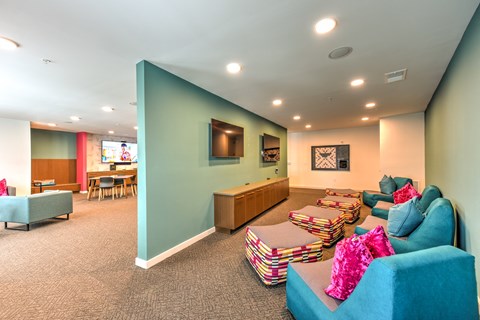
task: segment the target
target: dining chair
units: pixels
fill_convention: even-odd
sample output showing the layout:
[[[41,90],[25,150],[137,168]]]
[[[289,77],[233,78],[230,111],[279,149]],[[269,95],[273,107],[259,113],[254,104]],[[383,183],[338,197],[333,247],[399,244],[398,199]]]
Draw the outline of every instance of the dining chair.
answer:
[[[99,196],[98,201],[105,197],[105,192],[109,189],[112,195],[112,199],[113,201],[116,193],[116,189],[114,179],[113,177],[100,177],[99,192]]]
[[[124,179],[120,179],[114,178],[114,183],[116,190],[116,192],[119,187],[120,189],[120,195],[117,197],[121,197],[124,193]]]
[[[138,195],[137,194],[137,177],[138,176],[134,175],[130,178],[130,187],[131,185],[132,196]]]

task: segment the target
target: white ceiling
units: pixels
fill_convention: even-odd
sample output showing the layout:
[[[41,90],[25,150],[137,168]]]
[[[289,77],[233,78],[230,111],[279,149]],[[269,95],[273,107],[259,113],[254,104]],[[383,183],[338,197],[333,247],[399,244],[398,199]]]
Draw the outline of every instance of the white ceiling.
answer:
[[[379,118],[398,114],[424,111],[442,76],[480,0],[408,0],[396,1],[374,0],[301,1],[283,0],[202,0],[154,1],[88,0],[76,1],[54,0],[0,0],[0,35],[14,40],[22,46],[14,51],[0,51],[0,117],[32,121],[35,128],[52,121],[58,125],[57,130],[84,131],[102,134],[114,129],[115,135],[135,136],[136,108],[128,103],[136,101],[135,84],[135,63],[145,59],[199,86],[285,127],[291,132],[304,131],[305,123],[311,123],[313,130],[377,124]],[[338,22],[337,28],[326,36],[314,33],[314,23],[326,16],[333,16]],[[407,80],[384,85],[384,73],[408,67]],[[353,46],[353,53],[342,59],[332,60],[328,58],[329,51],[342,46]],[[225,64],[235,60],[243,65],[242,74],[232,75],[225,73]],[[362,88],[350,88],[349,81],[360,76],[367,81]],[[373,99],[379,107],[366,111],[364,104]],[[275,98],[285,99],[282,107],[273,107],[271,101]],[[105,113],[99,108],[108,104],[115,108],[114,113]],[[69,123],[72,115],[81,116],[81,122]],[[303,117],[299,122],[292,119],[296,113]],[[363,115],[371,118],[366,123],[360,120]],[[43,58],[53,60],[50,64],[42,63]]]

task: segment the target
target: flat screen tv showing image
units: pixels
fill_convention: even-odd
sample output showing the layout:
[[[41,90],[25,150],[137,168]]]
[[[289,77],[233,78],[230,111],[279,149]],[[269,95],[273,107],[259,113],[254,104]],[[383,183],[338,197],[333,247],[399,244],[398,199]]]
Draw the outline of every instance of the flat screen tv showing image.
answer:
[[[244,156],[244,128],[221,121],[215,119],[211,119],[211,157],[228,158],[235,158]]]
[[[137,145],[136,143],[123,142],[119,141],[108,141],[104,140],[102,143],[101,157],[102,163],[119,164],[125,164],[134,163],[138,162]]]
[[[266,162],[275,162],[280,161],[280,138],[266,134],[264,134],[263,137],[263,161]]]

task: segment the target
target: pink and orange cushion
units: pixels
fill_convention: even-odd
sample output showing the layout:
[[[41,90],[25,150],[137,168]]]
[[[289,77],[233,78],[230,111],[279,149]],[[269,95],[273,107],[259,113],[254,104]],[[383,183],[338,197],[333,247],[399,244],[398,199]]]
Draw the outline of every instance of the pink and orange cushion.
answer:
[[[325,293],[337,299],[344,300],[348,298],[355,288],[371,262],[376,258],[395,254],[394,251],[382,226],[378,226],[366,234],[359,236],[355,234],[351,237],[343,240],[338,243],[336,249],[332,267],[331,282],[329,286],[325,289]]]
[[[1,181],[0,179],[0,196],[8,196],[8,190],[7,186],[6,179],[2,179]]]
[[[393,193],[394,204],[399,204],[404,203],[411,199],[415,197],[419,197],[419,199],[420,199],[422,195],[416,191],[414,187],[409,183],[408,182],[405,186],[398,190],[394,192]]]

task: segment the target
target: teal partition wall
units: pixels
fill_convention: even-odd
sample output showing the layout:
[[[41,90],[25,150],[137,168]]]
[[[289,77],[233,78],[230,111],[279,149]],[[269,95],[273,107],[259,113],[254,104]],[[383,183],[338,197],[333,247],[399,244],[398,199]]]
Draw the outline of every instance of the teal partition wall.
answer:
[[[458,236],[459,246],[476,256],[476,269],[477,283],[480,283],[480,198],[479,194],[480,170],[480,149],[478,140],[480,136],[480,96],[479,92],[480,76],[480,9],[477,9],[450,63],[448,68],[429,105],[426,112],[426,182],[440,187],[445,197],[449,198],[456,206],[458,217]]]
[[[137,63],[137,93],[139,164],[138,168],[139,184],[138,213],[138,258],[148,260],[169,249],[209,229],[214,226],[213,198],[214,191],[268,178],[287,176],[287,133],[286,129],[244,109],[145,61]],[[244,157],[231,159],[216,159],[210,157],[210,123],[212,117],[244,128]],[[262,137],[264,133],[280,137],[281,145],[281,160],[276,163],[263,163],[260,156]],[[279,173],[275,174],[275,168],[279,168]]]
[[[31,129],[31,155],[32,159],[76,159],[76,133],[66,132],[35,129]]]

